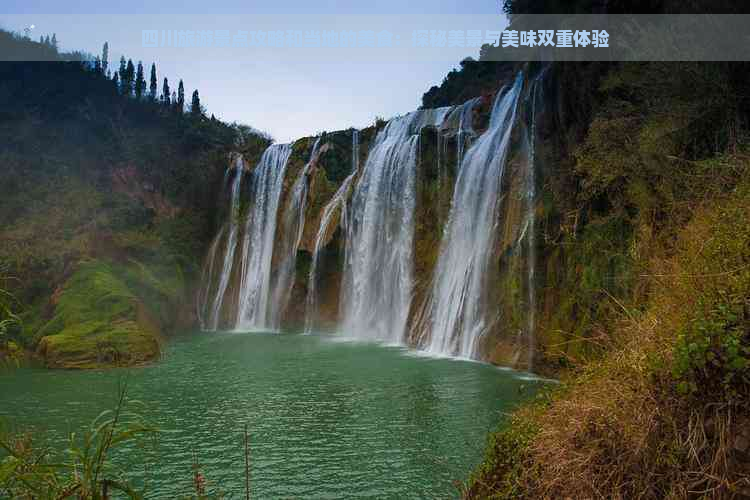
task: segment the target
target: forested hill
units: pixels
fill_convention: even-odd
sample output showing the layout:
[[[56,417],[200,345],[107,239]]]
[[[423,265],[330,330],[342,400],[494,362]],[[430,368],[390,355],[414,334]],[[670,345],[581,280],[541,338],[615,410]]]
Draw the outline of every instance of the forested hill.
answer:
[[[0,62],[0,159],[3,181],[0,185],[0,258],[4,288],[14,295],[13,308],[23,321],[3,330],[4,338],[19,347],[38,351],[49,365],[90,366],[124,356],[123,362],[138,362],[157,356],[159,339],[177,324],[177,317],[190,324],[193,285],[208,240],[213,233],[215,199],[231,150],[261,151],[271,139],[248,127],[226,124],[207,115],[196,89],[190,106],[186,106],[182,80],[173,96],[166,78],[156,81],[155,65],[147,77],[142,64],[123,60],[113,69],[105,57],[59,53],[54,37],[35,42],[8,32],[0,32],[0,50],[24,60]]]

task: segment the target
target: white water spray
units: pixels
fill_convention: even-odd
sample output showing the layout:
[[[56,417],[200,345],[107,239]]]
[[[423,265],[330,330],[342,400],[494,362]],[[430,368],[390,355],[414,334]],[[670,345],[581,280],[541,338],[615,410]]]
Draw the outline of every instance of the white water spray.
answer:
[[[498,93],[491,115],[489,128],[471,146],[463,159],[454,190],[453,200],[434,275],[432,291],[427,303],[426,317],[429,322],[429,341],[424,348],[431,353],[453,355],[461,357],[474,357],[479,340],[489,327],[486,298],[488,270],[496,238],[501,185],[523,77],[519,74],[513,86],[505,92]]]
[[[293,277],[299,245],[302,238],[305,222],[309,184],[309,176],[311,168],[317,160],[320,141],[320,136],[315,141],[308,161],[301,171],[290,192],[288,205],[285,211],[280,232],[281,236],[280,255],[272,300],[270,304],[269,325],[275,329],[279,328],[282,315],[288,304],[293,284]]]
[[[351,216],[347,230],[346,254],[341,296],[342,328],[348,334],[365,339],[402,343],[411,303],[413,287],[413,249],[416,167],[419,132],[424,126],[441,124],[451,107],[416,111],[393,119],[379,133],[364,165],[352,197]]]
[[[271,270],[278,209],[287,163],[292,151],[291,144],[274,144],[267,148],[253,172],[252,183],[252,206],[248,213],[245,225],[245,233],[242,248],[242,266],[238,313],[236,321],[236,329],[244,330],[267,329],[271,326],[269,304],[271,285]]]

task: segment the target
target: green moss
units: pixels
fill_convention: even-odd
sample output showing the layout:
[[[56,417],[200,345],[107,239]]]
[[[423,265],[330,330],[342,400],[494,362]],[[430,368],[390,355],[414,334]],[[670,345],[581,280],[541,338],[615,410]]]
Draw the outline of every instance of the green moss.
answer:
[[[156,331],[148,324],[138,300],[123,280],[118,277],[111,265],[100,261],[89,261],[82,264],[64,286],[58,300],[53,318],[42,327],[38,334],[41,338],[38,350],[49,366],[85,368],[114,363],[136,363],[153,359],[158,355],[159,349]]]

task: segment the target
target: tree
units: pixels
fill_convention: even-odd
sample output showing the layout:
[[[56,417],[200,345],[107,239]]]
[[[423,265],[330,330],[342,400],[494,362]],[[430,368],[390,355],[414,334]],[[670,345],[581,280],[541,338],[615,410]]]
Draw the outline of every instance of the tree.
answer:
[[[94,71],[97,73],[102,73],[102,64],[101,60],[99,56],[96,56],[94,62]]]
[[[157,80],[155,63],[152,63],[150,76],[149,98],[152,102],[156,101],[157,95]]]
[[[123,95],[130,96],[133,94],[133,85],[134,81],[135,69],[132,60],[129,59],[126,68],[124,76],[121,74],[121,85],[123,89]]]
[[[137,74],[135,82],[135,96],[138,101],[144,96],[146,87],[146,82],[145,82],[143,66],[141,61],[139,61],[137,67]]]
[[[163,81],[162,96],[161,98],[162,100],[163,105],[168,107],[171,103],[170,98],[170,90],[168,82],[168,79],[165,77]]]
[[[184,87],[183,82],[181,79],[179,82],[178,88],[178,92],[176,104],[177,109],[181,112],[185,111],[184,110],[185,103],[184,92]]]
[[[103,46],[102,55],[101,62],[102,60],[102,72],[106,74],[108,70],[108,63],[109,51],[108,42],[105,42]]]
[[[177,95],[175,91],[173,91],[172,94],[171,98],[171,102],[176,108],[177,99]]]
[[[44,44],[44,39],[43,35],[40,35],[39,43],[42,44]]]
[[[44,44],[48,46],[51,46],[50,38],[49,35],[47,35],[44,40]]]
[[[55,32],[53,33],[51,41],[51,45],[54,50],[57,51],[58,49],[58,43]]]
[[[113,77],[112,80],[113,83],[115,88],[119,93],[120,90],[119,72],[115,72]]]
[[[190,114],[194,117],[198,117],[202,115],[202,112],[198,90],[197,89],[193,91],[191,103]]]

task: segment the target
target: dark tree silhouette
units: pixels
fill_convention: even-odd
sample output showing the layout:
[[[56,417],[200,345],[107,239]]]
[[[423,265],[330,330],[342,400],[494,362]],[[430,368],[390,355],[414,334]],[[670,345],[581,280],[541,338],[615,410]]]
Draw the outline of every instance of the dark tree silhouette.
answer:
[[[51,45],[53,49],[58,50],[58,43],[55,32],[53,33],[51,41]]]
[[[192,95],[190,113],[193,117],[201,116],[202,112],[198,90],[196,88]]]
[[[135,96],[137,100],[141,100],[144,96],[146,87],[146,82],[145,82],[143,66],[141,61],[139,61],[137,67],[137,74],[135,82]]]
[[[184,112],[185,104],[184,89],[184,85],[182,80],[180,80],[179,83],[178,87],[178,91],[176,105],[177,109],[181,112]]]
[[[163,81],[162,95],[161,97],[163,105],[168,107],[169,106],[171,102],[170,97],[171,96],[168,81],[169,80],[165,77]]]
[[[133,63],[131,59],[129,59],[126,68],[124,76],[121,74],[121,80],[123,91],[123,95],[130,96],[133,94],[133,88],[135,73],[135,69]]]
[[[157,80],[155,63],[152,63],[150,76],[149,98],[152,102],[156,101],[157,95]]]

